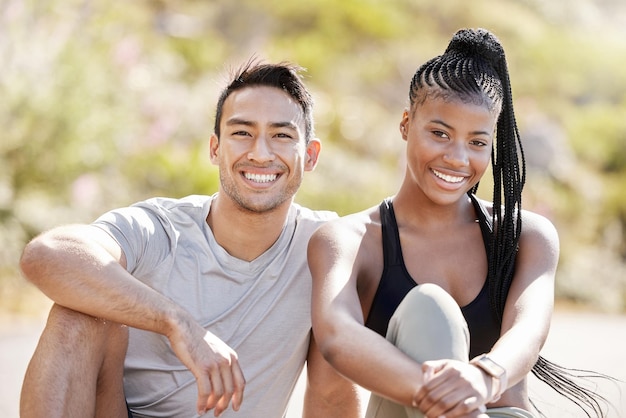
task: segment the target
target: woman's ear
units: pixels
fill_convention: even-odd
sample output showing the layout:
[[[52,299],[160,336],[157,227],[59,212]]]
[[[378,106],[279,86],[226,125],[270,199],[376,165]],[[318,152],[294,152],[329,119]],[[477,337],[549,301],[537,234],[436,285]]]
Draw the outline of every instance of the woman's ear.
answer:
[[[407,140],[409,125],[409,112],[406,108],[403,112],[400,124],[399,125],[400,132],[403,140]]]

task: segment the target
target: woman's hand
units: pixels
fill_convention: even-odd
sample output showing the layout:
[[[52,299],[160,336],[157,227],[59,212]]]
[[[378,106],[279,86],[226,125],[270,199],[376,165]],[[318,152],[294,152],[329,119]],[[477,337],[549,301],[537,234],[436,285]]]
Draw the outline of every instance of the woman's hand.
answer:
[[[477,367],[461,361],[453,360],[438,360],[423,362],[422,369],[424,376],[424,384],[413,398],[413,406],[417,408],[428,417],[443,417],[448,418],[473,417],[480,418],[485,417],[485,405],[490,398],[491,388],[491,379],[486,379],[484,373]]]

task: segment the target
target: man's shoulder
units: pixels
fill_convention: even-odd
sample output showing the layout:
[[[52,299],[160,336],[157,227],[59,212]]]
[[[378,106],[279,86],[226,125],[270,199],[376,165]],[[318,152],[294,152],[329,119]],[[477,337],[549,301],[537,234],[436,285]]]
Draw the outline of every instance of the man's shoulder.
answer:
[[[336,212],[327,210],[316,210],[305,207],[296,203],[292,203],[292,210],[296,215],[297,218],[301,220],[305,220],[322,223],[331,220],[339,218],[339,216]]]
[[[212,198],[212,196],[202,195],[190,195],[182,198],[160,197],[154,197],[134,204],[133,206],[169,210],[175,210],[181,208],[203,208]]]
[[[170,218],[176,218],[177,216],[190,217],[194,218],[198,216],[204,218],[213,196],[199,195],[190,195],[182,198],[158,197],[150,198],[136,203],[131,206],[133,208],[139,208],[143,210],[159,217]]]

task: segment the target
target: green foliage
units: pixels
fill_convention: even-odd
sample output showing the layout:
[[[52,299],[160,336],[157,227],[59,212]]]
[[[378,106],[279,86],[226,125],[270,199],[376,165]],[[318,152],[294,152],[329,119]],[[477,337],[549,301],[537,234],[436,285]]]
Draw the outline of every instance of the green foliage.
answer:
[[[180,196],[195,193],[214,193],[218,187],[217,171],[208,159],[208,140],[212,132],[214,106],[227,70],[254,56],[272,61],[291,60],[307,68],[306,78],[316,100],[316,130],[324,145],[320,162],[314,173],[308,173],[297,199],[301,204],[346,214],[372,206],[396,190],[404,173],[404,144],[398,134],[398,121],[407,101],[408,82],[416,68],[427,59],[442,52],[452,33],[460,27],[488,27],[498,35],[506,48],[522,135],[532,132],[540,140],[528,142],[529,168],[526,207],[544,213],[560,227],[563,248],[559,290],[567,298],[582,298],[569,283],[576,283],[578,254],[601,253],[607,273],[600,279],[618,294],[624,294],[624,260],[626,256],[626,200],[622,191],[626,176],[626,52],[620,2],[587,0],[566,8],[538,0],[473,1],[395,0],[230,1],[144,0],[130,2],[6,0],[0,8],[0,122],[3,128],[0,144],[0,226],[1,234],[0,281],[19,284],[16,264],[22,247],[34,234],[61,222],[88,222],[104,211],[155,195]],[[490,182],[485,178],[479,193],[490,198]]]
[[[569,130],[573,146],[581,160],[602,172],[609,173],[626,173],[626,117],[626,102],[620,105],[608,103],[599,103],[583,106],[578,113],[578,117],[573,120]]]

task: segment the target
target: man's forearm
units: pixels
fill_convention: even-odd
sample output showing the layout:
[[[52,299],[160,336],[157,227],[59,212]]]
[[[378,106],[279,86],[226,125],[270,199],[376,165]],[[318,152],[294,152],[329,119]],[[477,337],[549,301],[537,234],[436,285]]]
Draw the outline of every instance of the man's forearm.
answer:
[[[55,302],[68,308],[96,317],[163,334],[167,334],[171,325],[168,320],[181,309],[169,300],[136,279],[124,269],[125,261],[120,248],[108,234],[96,228],[85,225],[65,227],[46,233],[30,242],[25,249],[20,264],[24,276]]]

